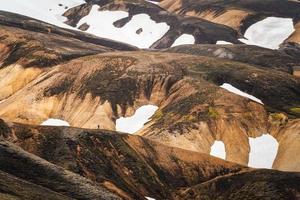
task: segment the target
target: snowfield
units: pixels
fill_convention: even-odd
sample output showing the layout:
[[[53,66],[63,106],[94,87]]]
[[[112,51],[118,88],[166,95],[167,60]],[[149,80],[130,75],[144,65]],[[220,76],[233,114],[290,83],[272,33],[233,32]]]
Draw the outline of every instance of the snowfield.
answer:
[[[2,2],[0,8],[0,10],[16,13],[37,19],[51,24],[65,28],[73,29],[74,28],[62,22],[66,21],[66,18],[61,15],[69,8],[77,6],[82,4],[86,2],[83,0],[53,0],[49,1],[37,0],[7,0],[9,1]]]
[[[120,11],[99,11],[99,5],[94,5],[91,10],[89,14],[81,19],[78,24],[78,27],[86,22],[90,26],[86,32],[102,37],[111,39],[119,41],[130,44],[136,46],[140,48],[149,48],[153,43],[159,39],[168,31],[170,27],[165,23],[157,23],[151,19],[148,14],[142,14],[134,15],[130,21],[122,27],[118,28],[113,25],[114,22],[123,18],[128,17],[128,12]],[[142,30],[138,35],[137,31],[138,29]]]
[[[254,138],[249,137],[250,150],[248,167],[261,168],[267,168],[271,169],[274,161],[276,157],[278,149],[278,145],[279,145],[276,139],[272,136],[268,134],[265,134],[260,137]]]
[[[244,36],[248,39],[240,39],[240,41],[250,45],[255,45],[267,48],[274,49],[278,49],[280,44],[286,39],[294,32],[294,28],[292,19],[290,18],[269,17],[265,19],[254,24],[247,29]]]
[[[155,113],[158,108],[157,106],[151,105],[144,105],[146,106],[141,106],[141,107],[137,109],[133,116],[124,118],[125,117],[122,117],[116,120],[116,131],[131,133],[131,134],[136,132],[142,128],[146,122],[148,122],[150,117]]]
[[[183,34],[179,37],[178,37],[172,45],[171,47],[174,47],[180,45],[189,44],[193,44],[195,43],[195,39],[193,35],[187,34]]]
[[[48,119],[41,124],[41,125],[46,126],[70,126],[69,123],[63,120],[51,118],[49,119]]]
[[[259,99],[252,95],[246,93],[231,85],[232,84],[225,83],[224,84],[220,86],[222,88],[228,90],[228,91],[236,94],[247,98],[252,100],[258,103],[263,104],[263,102]]]
[[[210,155],[213,156],[220,158],[225,160],[226,156],[225,146],[223,142],[222,141],[218,141],[216,140],[211,147]]]
[[[128,17],[128,12],[120,11],[98,11],[99,6],[94,4],[89,14],[81,19],[78,24],[77,28],[86,22],[90,26],[86,32],[93,34],[97,36],[122,42],[136,46],[140,48],[148,48],[168,31],[170,27],[165,23],[157,23],[151,19],[148,14],[142,14],[134,15],[130,21],[121,28],[114,27],[113,23],[118,20],[123,18]],[[7,11],[20,14],[34,18],[60,27],[79,30],[64,23],[67,19],[61,15],[68,9],[85,3],[85,0],[53,0],[49,1],[33,0],[10,0],[1,4],[0,9],[1,10]],[[137,30],[141,30],[141,32],[137,34]]]

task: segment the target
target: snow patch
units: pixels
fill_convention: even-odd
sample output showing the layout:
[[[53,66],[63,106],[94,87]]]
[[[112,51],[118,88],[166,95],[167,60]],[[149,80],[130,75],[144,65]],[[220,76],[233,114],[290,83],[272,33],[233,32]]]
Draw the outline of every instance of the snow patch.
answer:
[[[225,160],[226,156],[225,146],[223,142],[222,141],[218,141],[216,140],[211,147],[210,155],[220,158]]]
[[[142,128],[146,122],[148,122],[151,117],[159,107],[152,105],[144,105],[146,106],[141,106],[141,107],[137,109],[133,116],[129,117],[122,117],[116,120],[116,130],[122,132],[131,133],[131,134],[136,132]]]
[[[148,197],[144,197],[148,200],[156,200],[154,198]]]
[[[152,3],[158,5],[159,3],[159,2],[148,0],[146,0],[147,2]]]
[[[221,41],[217,41],[216,44],[221,45],[232,45],[233,43],[225,41],[219,40]]]
[[[263,102],[259,99],[254,96],[253,96],[242,91],[238,89],[230,84],[226,83],[224,83],[224,84],[220,86],[222,88],[228,90],[228,91],[236,94],[247,98],[252,100],[258,103],[263,104]]]
[[[49,1],[37,0],[11,0],[3,2],[1,4],[0,10],[16,13],[37,19],[51,24],[65,28],[74,29],[74,28],[63,23],[67,19],[61,15],[66,11],[66,7],[69,8],[77,6],[86,3],[84,0],[53,0]]]
[[[272,49],[278,49],[280,44],[294,32],[293,20],[290,18],[269,17],[252,25],[246,30],[244,37],[248,39],[240,39],[240,41],[250,45],[255,45]]]
[[[48,119],[41,124],[41,125],[46,126],[70,126],[69,123],[63,120],[50,118]]]
[[[278,143],[276,139],[272,136],[268,134],[265,134],[260,137],[254,138],[249,137],[250,150],[248,167],[263,168],[267,168],[271,169],[274,161],[276,157],[278,149]]]
[[[127,43],[136,46],[140,48],[149,48],[153,43],[159,39],[168,31],[170,27],[165,23],[157,23],[151,19],[148,14],[142,14],[134,15],[131,20],[122,27],[118,28],[113,25],[114,22],[123,18],[128,17],[128,12],[122,11],[99,11],[99,5],[94,5],[91,10],[89,14],[81,19],[78,24],[78,27],[86,22],[90,26],[86,32],[102,37],[111,39]],[[136,34],[136,30],[140,29],[141,27],[143,31],[139,34]]]
[[[193,44],[195,43],[195,39],[193,35],[187,34],[182,34],[181,36],[177,38],[171,47],[174,47],[180,45],[189,44]]]

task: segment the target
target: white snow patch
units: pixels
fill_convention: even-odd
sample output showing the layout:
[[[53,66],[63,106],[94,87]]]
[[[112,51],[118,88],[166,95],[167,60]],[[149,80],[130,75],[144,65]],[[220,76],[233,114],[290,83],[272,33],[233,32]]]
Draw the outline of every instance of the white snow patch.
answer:
[[[125,117],[122,117],[116,120],[116,130],[121,132],[132,133],[130,134],[134,133],[142,128],[146,122],[148,122],[151,117],[159,107],[152,105],[144,105],[146,106],[141,106],[141,107],[137,109],[133,116],[124,118]]]
[[[154,198],[148,197],[144,197],[148,200],[156,200]]]
[[[268,134],[265,134],[260,137],[254,138],[249,137],[250,150],[248,167],[263,168],[272,168],[273,162],[276,157],[278,149],[278,143],[276,139],[272,136]]]
[[[187,34],[182,34],[181,36],[176,39],[172,46],[172,47],[180,45],[189,44],[193,44],[195,43],[195,39],[193,35]]]
[[[140,48],[149,48],[153,43],[159,39],[168,31],[170,27],[165,23],[157,23],[151,19],[148,14],[142,14],[134,15],[130,21],[124,26],[120,28],[115,27],[113,24],[116,21],[123,18],[128,17],[128,12],[122,11],[98,11],[99,5],[94,5],[88,15],[84,17],[79,21],[78,26],[83,25],[81,24],[86,23],[91,26],[88,28],[87,32],[98,36],[115,40],[127,43],[136,46]],[[139,34],[136,34],[136,31],[141,28],[144,30]]]
[[[221,41],[217,41],[216,44],[221,45],[232,45],[233,43],[225,41],[219,40]]]
[[[70,126],[69,123],[63,120],[50,118],[48,119],[41,124],[41,125],[46,126]]]
[[[290,18],[269,17],[252,25],[246,30],[244,37],[248,39],[241,39],[239,40],[247,44],[255,45],[272,49],[278,49],[280,44],[294,32],[293,20]]]
[[[252,95],[246,93],[238,89],[230,84],[226,83],[224,83],[224,84],[219,87],[226,89],[227,91],[228,89],[228,91],[236,94],[250,99],[258,103],[263,104],[263,102],[259,99]]]
[[[220,158],[225,160],[226,156],[225,146],[223,142],[221,141],[217,141],[217,139],[211,147],[210,155]]]
[[[65,28],[74,29],[74,28],[63,23],[63,22],[67,19],[61,15],[66,11],[65,7],[71,8],[82,4],[86,2],[83,0],[53,0],[49,1],[37,0],[10,0],[1,3],[0,10],[16,13],[37,19],[51,24]],[[59,4],[63,4],[60,7]]]
[[[159,2],[148,0],[145,1],[158,5],[159,3]]]

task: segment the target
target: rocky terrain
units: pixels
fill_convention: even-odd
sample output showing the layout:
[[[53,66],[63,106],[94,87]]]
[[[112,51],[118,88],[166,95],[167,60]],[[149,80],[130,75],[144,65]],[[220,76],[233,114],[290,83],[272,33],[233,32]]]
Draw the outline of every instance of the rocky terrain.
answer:
[[[0,115],[5,119],[18,122],[34,124],[40,124],[48,118],[59,118],[67,121],[73,126],[88,128],[97,128],[97,124],[106,129],[114,130],[115,120],[121,116],[127,116],[140,106],[151,103],[160,107],[152,119],[140,133],[146,137],[174,146],[207,153],[214,139],[222,139],[227,147],[227,159],[233,161],[244,164],[248,162],[249,145],[247,135],[256,137],[267,132],[275,136],[285,135],[285,131],[295,124],[297,128],[299,114],[297,110],[300,100],[299,92],[300,80],[286,71],[290,71],[289,67],[284,71],[276,70],[234,61],[194,55],[137,51],[134,52],[114,52],[82,57],[53,67],[44,68],[34,67],[37,71],[35,79],[29,82],[18,80],[19,87],[12,94],[8,93],[0,104],[1,110]],[[264,105],[252,101],[229,92],[219,87],[222,83],[229,83],[261,99]],[[280,169],[299,170],[298,159],[291,159],[290,168],[277,166]],[[292,144],[284,147],[285,151],[291,148],[297,152],[298,139],[294,148]],[[8,82],[4,87],[10,89],[12,83]]]
[[[238,39],[239,35],[236,31],[229,27],[213,23],[206,20],[200,19],[193,17],[184,17],[171,14],[164,10],[158,6],[143,0],[139,0],[131,1],[132,0],[115,1],[111,0],[107,1],[101,1],[93,0],[86,3],[70,9],[65,12],[63,15],[69,19],[65,22],[72,26],[76,27],[81,19],[89,14],[93,5],[99,5],[99,11],[107,11],[105,10],[114,11],[125,11],[129,13],[129,16],[114,22],[114,25],[118,27],[123,27],[131,20],[133,16],[140,14],[148,14],[152,20],[153,20],[157,23],[165,22],[171,27],[161,38],[151,45],[151,48],[160,49],[170,47],[179,36],[183,34],[190,34],[194,36],[196,44],[203,43],[215,44],[219,40],[223,40],[235,43],[242,43],[236,39]],[[85,26],[89,26],[88,22]]]
[[[299,52],[299,46],[291,47],[287,46],[279,50],[273,50],[265,48],[261,48],[256,46],[240,44],[241,45],[206,45],[201,44],[197,45],[182,45],[165,50],[168,52],[189,54],[192,55],[206,56],[227,59],[254,65],[257,67],[265,68],[274,69],[292,74],[294,71],[294,67],[299,65],[300,60],[300,56],[292,54],[294,51]]]
[[[300,47],[298,39],[299,2],[295,1],[197,1],[163,0],[157,5],[147,1],[88,0],[71,8],[65,6],[63,14],[66,19],[64,28],[15,13],[0,11],[0,199],[143,199],[147,197],[161,199],[300,199],[300,193]],[[131,42],[126,43],[90,34],[89,30],[97,31],[92,20],[86,19],[96,8],[96,12],[120,15],[126,11],[129,15],[114,21],[113,26],[120,29],[130,25],[138,17],[142,18],[148,15],[155,25],[166,23],[170,28],[147,49],[135,47]],[[240,39],[251,24],[270,16],[293,18],[296,31],[281,44],[278,50],[243,44]],[[257,138],[267,133],[279,143],[272,169],[256,169],[248,167],[251,147],[249,138]],[[145,105],[154,105],[159,108],[142,129],[134,134],[116,132],[116,122],[118,118],[132,116],[136,110]],[[209,155],[214,141],[223,141],[226,152],[226,161]],[[66,121],[71,127],[40,126],[48,119],[60,119]],[[175,41],[185,34],[193,36],[195,45],[183,40],[184,45],[174,46]],[[133,27],[136,39],[147,40],[146,29]],[[253,98],[225,89],[224,84],[229,85]],[[218,45],[218,40],[234,43]]]
[[[294,23],[295,31],[286,41],[300,43],[299,36],[299,23],[300,18],[299,14],[300,12],[299,1],[295,0],[269,0],[265,1],[255,0],[238,0],[228,1],[216,0],[212,1],[202,0],[164,0],[160,2],[160,6],[172,12],[179,13],[177,14],[196,17],[208,20],[217,23],[226,25],[233,28],[243,34],[249,26],[260,20],[261,20],[267,17],[273,17],[292,18]]]
[[[0,168],[2,176],[9,180],[14,179],[27,186],[21,192],[18,187],[5,182],[5,191],[1,190],[1,196],[6,197],[18,196],[25,197],[46,191],[50,194],[47,199],[144,199],[144,195],[159,199],[213,199],[215,195],[219,195],[220,199],[235,198],[236,192],[242,191],[242,197],[249,198],[257,198],[261,195],[274,196],[276,200],[284,198],[295,199],[299,197],[299,182],[300,177],[298,173],[291,173],[268,170],[255,170],[248,168],[200,153],[192,152],[177,148],[172,148],[150,140],[137,136],[108,131],[62,127],[46,127],[7,123],[1,121],[1,139],[0,146],[1,152],[0,157],[1,163]],[[216,186],[229,181],[227,188]],[[257,195],[256,192],[261,190],[264,186],[264,194]],[[287,184],[286,189],[278,186],[283,183]]]

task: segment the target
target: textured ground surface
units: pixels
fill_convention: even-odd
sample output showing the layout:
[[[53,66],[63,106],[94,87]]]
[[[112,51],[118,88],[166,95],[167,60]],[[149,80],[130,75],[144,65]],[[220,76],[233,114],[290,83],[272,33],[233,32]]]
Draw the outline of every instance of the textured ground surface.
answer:
[[[17,190],[17,186],[5,183],[10,186],[1,194],[19,195],[24,196],[32,190],[37,193],[47,188],[52,191],[45,191],[51,195],[57,195],[61,200],[68,197],[78,199],[118,199],[117,195],[125,199],[144,199],[144,196],[150,196],[159,199],[204,199],[218,194],[222,200],[229,196],[234,197],[234,193],[242,191],[244,199],[259,198],[262,194],[257,192],[262,190],[265,197],[275,197],[279,199],[296,199],[299,194],[299,173],[287,173],[269,170],[255,170],[215,158],[205,154],[187,151],[182,149],[169,147],[153,141],[136,136],[100,130],[91,130],[63,127],[31,126],[1,122],[0,163],[0,170],[10,174],[0,173],[10,179],[15,175],[22,184],[26,185],[23,193]],[[27,180],[26,184],[21,179]]]
[[[115,27],[122,27],[139,14],[146,13],[156,22],[166,22],[171,29],[151,46],[151,50],[142,50],[130,45],[69,29],[64,29],[27,17],[0,11],[0,119],[0,140],[0,199],[145,199],[145,196],[161,199],[299,199],[300,183],[300,80],[298,75],[300,63],[300,50],[297,31],[276,50],[238,44],[230,45],[214,45],[219,40],[240,43],[238,39],[251,24],[265,17],[272,16],[293,18],[296,29],[299,23],[299,2],[272,0],[264,1],[230,1],[225,4],[221,1],[173,1],[165,0],[158,6],[149,2],[139,1],[99,1],[91,0],[79,6],[67,9],[64,15],[69,25],[76,26],[83,17],[87,16],[94,4],[98,5],[101,11],[127,11],[129,16],[114,23]],[[273,166],[274,170],[252,169],[247,167],[250,149],[249,138],[259,137],[266,133],[272,135],[280,145]],[[151,104],[159,107],[149,122],[135,136],[114,131],[117,118],[131,116],[139,107]],[[216,140],[224,142],[227,161],[208,156],[212,145]],[[193,35],[196,45],[185,45],[169,48],[181,34]],[[38,126],[48,118],[64,120],[72,127]],[[260,100],[255,101],[222,88],[223,83]],[[90,27],[87,23],[80,27],[84,31]]]
[[[49,118],[55,118],[65,120],[72,126],[88,128],[101,128],[115,130],[115,120],[122,116],[131,116],[136,109],[143,105],[153,104],[160,107],[152,119],[139,134],[144,136],[173,146],[206,153],[210,152],[210,147],[216,139],[224,141],[228,160],[244,164],[248,164],[249,148],[248,137],[258,137],[265,133],[270,133],[277,139],[280,144],[278,155],[274,165],[277,169],[290,170],[299,170],[298,148],[299,140],[299,132],[300,84],[299,78],[292,75],[294,66],[298,64],[297,49],[289,50],[269,50],[252,46],[219,46],[215,45],[181,46],[166,50],[171,52],[156,52],[143,51],[117,52],[113,49],[100,49],[99,45],[88,47],[87,54],[94,54],[98,49],[100,54],[88,56],[82,56],[75,54],[72,60],[59,56],[67,50],[59,51],[59,45],[53,37],[58,37],[56,33],[48,37],[49,42],[41,41],[39,37],[26,39],[31,32],[27,30],[16,28],[7,28],[2,30],[5,38],[2,42],[2,67],[0,71],[2,89],[0,107],[0,116],[6,120],[24,123],[40,124]],[[224,83],[228,83],[260,99],[264,105],[255,102],[218,87]],[[15,41],[23,41],[25,36],[25,42],[24,46],[14,50]],[[254,60],[249,59],[245,56],[246,52],[258,58]],[[49,47],[53,49],[49,57],[46,53]],[[294,157],[287,157],[287,152],[293,152]],[[52,60],[57,54],[60,59]],[[35,48],[27,48],[27,44]],[[38,57],[40,51],[43,58]],[[290,144],[291,137],[294,142]],[[37,50],[34,45],[39,46]]]

